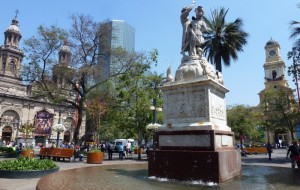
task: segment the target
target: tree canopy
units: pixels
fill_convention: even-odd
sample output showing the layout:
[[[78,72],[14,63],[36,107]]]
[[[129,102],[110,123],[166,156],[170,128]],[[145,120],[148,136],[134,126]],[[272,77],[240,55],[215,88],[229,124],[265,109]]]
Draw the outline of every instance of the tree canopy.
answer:
[[[22,78],[33,86],[33,97],[46,101],[50,101],[59,105],[70,106],[76,108],[78,115],[78,121],[75,129],[74,136],[75,143],[78,143],[78,136],[86,106],[87,100],[97,87],[114,78],[125,74],[129,71],[138,63],[141,65],[148,65],[152,63],[155,53],[148,55],[142,52],[129,52],[119,48],[111,49],[108,43],[108,35],[111,31],[107,21],[101,22],[95,22],[89,15],[72,15],[71,20],[71,27],[68,31],[56,26],[45,27],[40,25],[36,35],[24,41],[25,46],[24,51],[27,56],[27,62],[22,71]],[[111,67],[111,71],[108,78],[104,80],[99,80],[101,64],[111,59],[115,61]],[[68,63],[60,63],[57,58],[63,45],[68,46],[71,55]]]
[[[298,125],[300,121],[300,114],[299,109],[295,101],[293,96],[293,92],[290,89],[278,87],[278,88],[271,89],[273,88],[267,90],[264,96],[263,101],[265,104],[264,112],[265,116],[265,120],[267,120],[270,126],[273,130],[287,130],[289,131],[292,138],[293,139],[295,139],[294,134],[296,127],[297,123]]]
[[[253,141],[261,141],[262,133],[261,135],[262,131],[259,128],[259,120],[255,119],[258,117],[257,113],[253,111],[251,107],[243,105],[235,105],[228,108],[227,113],[227,119],[228,125],[232,130],[235,134],[235,138],[241,140],[245,137],[252,140]]]

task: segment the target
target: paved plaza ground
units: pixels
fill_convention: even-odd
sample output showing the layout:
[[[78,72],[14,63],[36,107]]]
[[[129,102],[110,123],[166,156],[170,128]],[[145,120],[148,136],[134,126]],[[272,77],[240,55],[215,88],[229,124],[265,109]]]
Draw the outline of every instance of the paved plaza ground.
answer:
[[[264,166],[285,167],[290,168],[291,166],[289,160],[285,160],[287,149],[275,149],[273,152],[271,161],[268,160],[268,156],[264,154],[252,155],[248,155],[248,157],[242,157],[242,165],[259,165]],[[147,163],[146,155],[144,153],[142,156],[142,160],[137,160],[137,155],[133,155],[133,159],[129,159],[121,160],[118,159],[117,154],[114,154],[113,160],[107,160],[107,154],[105,154],[105,158],[102,164],[87,164],[85,158],[83,162],[79,162],[77,159],[75,162],[56,162],[60,169],[60,171],[64,170],[75,169],[73,168],[92,167],[106,165],[134,164]],[[23,179],[10,179],[0,178],[0,190],[32,190],[36,189],[36,185],[41,178]],[[1,157],[0,160],[4,160]]]

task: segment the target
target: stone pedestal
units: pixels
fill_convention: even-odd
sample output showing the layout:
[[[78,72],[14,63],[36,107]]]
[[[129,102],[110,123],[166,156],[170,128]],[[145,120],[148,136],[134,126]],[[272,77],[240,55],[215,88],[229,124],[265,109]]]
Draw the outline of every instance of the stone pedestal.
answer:
[[[232,147],[233,132],[212,130],[190,130],[188,131],[159,131],[156,135],[159,146],[158,150],[149,151],[148,166],[148,175],[163,178],[173,179],[183,181],[198,181],[219,183],[240,175],[241,173],[241,160],[240,153]]]
[[[226,108],[225,95],[228,91],[224,86],[208,76],[203,76],[193,79],[166,83],[161,89],[164,95],[164,103],[163,107],[164,117],[164,123],[155,134],[158,150],[149,151],[148,175],[163,178],[173,179],[183,181],[195,180],[199,181],[220,183],[232,178],[241,174],[241,161],[240,152],[234,149],[234,134],[227,125],[226,116]]]
[[[157,177],[162,178],[173,179],[183,181],[196,181],[209,182],[220,183],[237,176],[241,175],[241,162],[240,157],[238,152],[234,150],[203,151],[177,150],[158,150],[156,151],[149,151],[149,156],[148,175]]]
[[[171,128],[174,130],[215,130],[232,131],[227,125],[226,116],[226,110],[225,93],[229,92],[224,86],[207,76],[203,76],[190,80],[178,81],[167,83],[161,87],[164,97],[163,114],[164,112],[164,124],[160,130],[168,130]]]

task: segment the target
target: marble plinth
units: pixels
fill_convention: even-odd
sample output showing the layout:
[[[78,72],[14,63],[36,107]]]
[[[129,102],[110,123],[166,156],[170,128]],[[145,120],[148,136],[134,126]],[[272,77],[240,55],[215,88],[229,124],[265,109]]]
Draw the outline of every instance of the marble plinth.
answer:
[[[224,86],[208,76],[202,76],[197,78],[188,80],[171,82],[165,84],[161,87],[164,97],[163,114],[164,112],[164,123],[160,130],[168,130],[172,127],[172,130],[215,130],[232,131],[227,125],[226,114],[226,109],[225,94],[229,91]]]

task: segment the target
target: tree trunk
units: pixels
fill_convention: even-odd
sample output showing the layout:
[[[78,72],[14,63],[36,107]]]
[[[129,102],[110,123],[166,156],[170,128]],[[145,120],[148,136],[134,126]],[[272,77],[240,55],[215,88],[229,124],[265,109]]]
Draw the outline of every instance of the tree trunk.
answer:
[[[243,150],[243,139],[241,134],[240,139],[240,147],[241,145],[240,149]]]
[[[293,130],[290,130],[292,140],[295,140]]]
[[[83,118],[82,114],[82,110],[81,109],[77,109],[78,113],[78,117],[77,126],[76,124],[75,129],[73,137],[75,145],[78,145],[79,143],[79,133],[82,121],[82,116]]]

